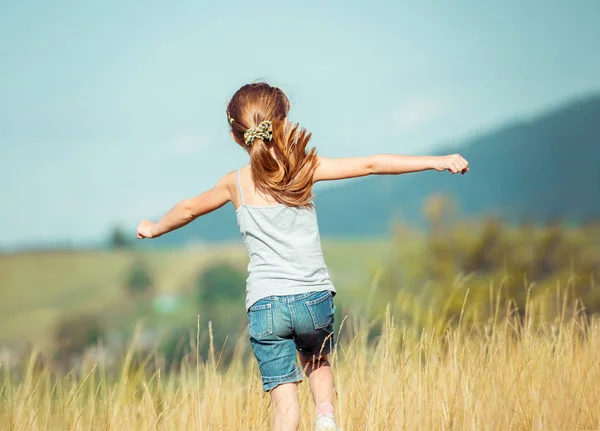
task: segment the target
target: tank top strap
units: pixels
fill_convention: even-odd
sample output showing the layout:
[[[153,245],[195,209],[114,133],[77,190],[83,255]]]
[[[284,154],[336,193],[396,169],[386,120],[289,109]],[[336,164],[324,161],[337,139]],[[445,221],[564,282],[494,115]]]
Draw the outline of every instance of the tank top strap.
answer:
[[[237,182],[240,196],[241,200],[242,206],[245,205],[244,197],[243,195],[241,183],[240,173],[240,169],[238,169],[237,174]]]

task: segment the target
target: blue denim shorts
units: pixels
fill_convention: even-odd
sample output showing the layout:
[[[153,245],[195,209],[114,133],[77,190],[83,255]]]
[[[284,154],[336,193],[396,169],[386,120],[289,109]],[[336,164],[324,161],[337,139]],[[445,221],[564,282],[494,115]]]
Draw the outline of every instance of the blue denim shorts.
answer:
[[[248,311],[249,331],[250,341],[261,372],[264,391],[268,391],[283,383],[303,381],[303,370],[298,366],[296,351],[307,359],[317,359],[331,352],[334,343],[333,328],[335,307],[332,292],[327,290],[293,295],[266,297],[253,304]]]

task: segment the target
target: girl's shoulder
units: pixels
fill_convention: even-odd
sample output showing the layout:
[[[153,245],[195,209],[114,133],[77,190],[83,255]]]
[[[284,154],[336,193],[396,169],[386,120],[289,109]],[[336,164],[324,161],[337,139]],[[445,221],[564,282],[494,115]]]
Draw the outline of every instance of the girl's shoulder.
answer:
[[[228,186],[237,186],[239,183],[240,176],[246,175],[247,170],[248,172],[250,168],[248,164],[238,169],[229,172],[222,176],[218,183],[218,184]]]
[[[229,196],[229,200],[234,202],[238,207],[237,198],[239,197],[241,184],[244,180],[243,178],[247,176],[250,169],[249,164],[242,167],[233,171],[227,173],[221,177],[216,186],[218,188],[222,189],[226,189]]]

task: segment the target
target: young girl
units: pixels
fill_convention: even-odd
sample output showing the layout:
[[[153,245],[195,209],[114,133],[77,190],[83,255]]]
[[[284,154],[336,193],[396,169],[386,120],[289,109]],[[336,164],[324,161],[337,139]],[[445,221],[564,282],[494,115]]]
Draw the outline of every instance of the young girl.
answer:
[[[288,122],[289,100],[281,89],[262,83],[244,85],[233,96],[227,107],[227,118],[233,140],[249,154],[250,164],[222,177],[213,188],[193,198],[180,202],[159,222],[142,221],[137,228],[137,238],[155,238],[185,225],[198,217],[211,212],[230,202],[234,204],[241,233],[249,253],[248,276],[246,286],[246,308],[248,316],[250,341],[261,372],[263,389],[271,394],[274,430],[296,430],[299,423],[297,384],[307,375],[316,408],[316,430],[335,430],[333,375],[327,358],[333,345],[334,297],[336,291],[330,279],[323,257],[312,192],[314,182],[358,177],[374,174],[401,174],[432,169],[465,174],[469,169],[467,161],[459,155],[436,157],[418,157],[395,155],[377,155],[365,157],[329,159],[317,156],[315,149],[307,149],[311,134],[297,125]]]

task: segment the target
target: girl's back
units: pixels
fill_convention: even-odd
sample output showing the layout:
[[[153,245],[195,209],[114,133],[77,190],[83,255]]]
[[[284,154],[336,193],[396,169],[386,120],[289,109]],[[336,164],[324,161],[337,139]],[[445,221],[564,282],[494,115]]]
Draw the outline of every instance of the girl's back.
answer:
[[[238,224],[249,254],[248,277],[246,287],[246,309],[261,298],[276,295],[286,295],[325,290],[336,291],[330,279],[323,256],[315,207],[312,205],[304,207],[290,207],[283,204],[273,204],[259,195],[253,185],[249,167],[236,171],[240,205],[236,211]]]

